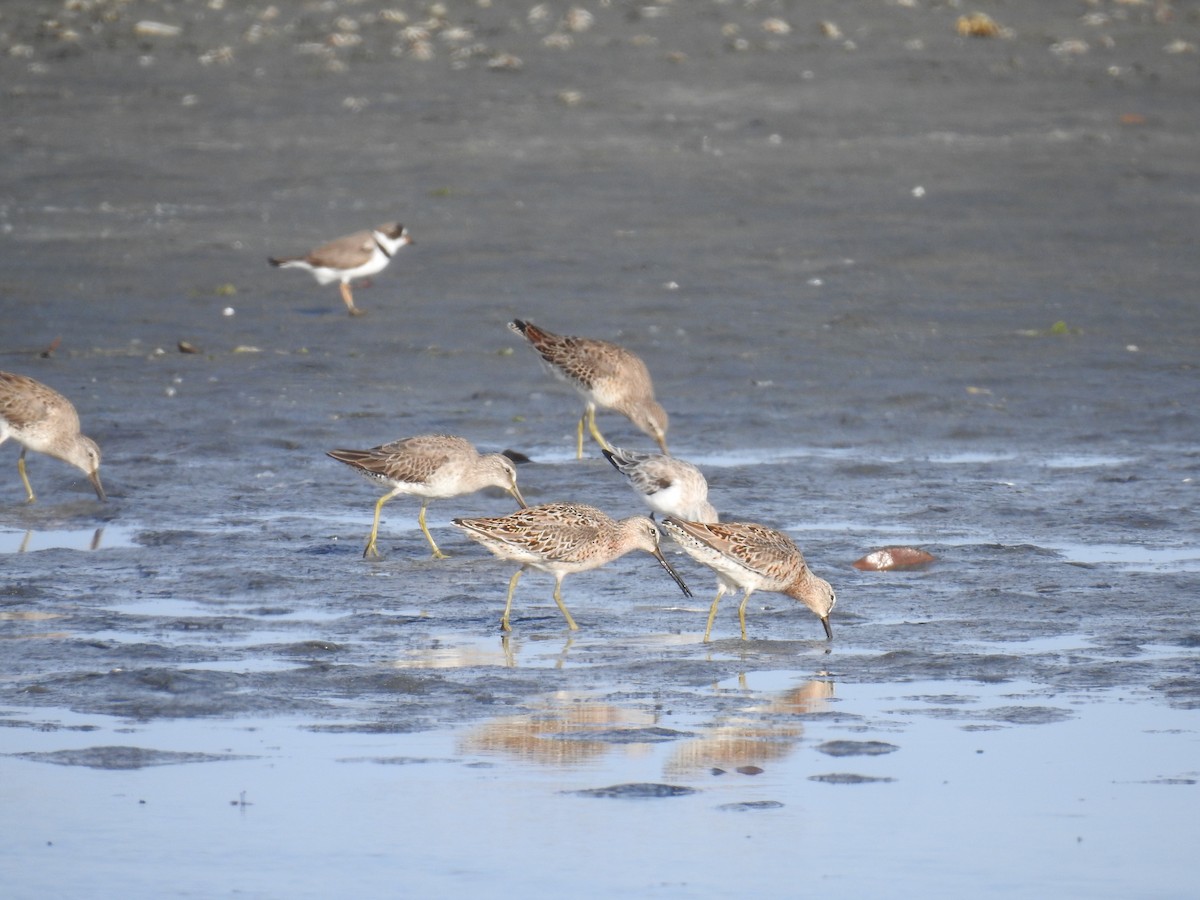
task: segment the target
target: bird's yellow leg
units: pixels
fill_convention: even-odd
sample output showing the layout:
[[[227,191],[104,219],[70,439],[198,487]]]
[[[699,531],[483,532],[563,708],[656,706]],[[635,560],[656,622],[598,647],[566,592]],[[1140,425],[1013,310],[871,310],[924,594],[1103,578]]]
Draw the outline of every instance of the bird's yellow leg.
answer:
[[[710,638],[710,633],[717,613],[719,602],[724,593],[723,588],[718,592],[711,605],[703,640],[704,642],[708,642]]]
[[[577,431],[577,459],[583,459],[583,438],[585,422],[587,417],[586,408],[584,413],[579,420]]]
[[[611,452],[612,448],[608,443],[600,432],[596,424],[594,406],[589,406],[587,410],[588,424],[590,432],[595,441],[603,448]]]
[[[556,582],[553,595],[555,601],[566,620],[568,627],[571,631],[577,631],[578,627],[563,601],[560,593],[561,579],[556,579]]]
[[[743,640],[747,640],[747,636],[745,616],[745,612],[750,595],[753,591],[747,590],[739,606],[739,620],[741,628],[741,636]]]
[[[375,507],[373,523],[372,529],[366,546],[363,553],[363,558],[376,557],[380,556],[376,544],[382,505],[397,494],[394,492],[389,492],[381,497],[378,501]]]
[[[517,584],[524,570],[523,567],[514,574],[510,580],[507,595],[505,608],[501,620],[501,627],[503,632],[510,632],[511,628],[509,620],[512,602]]]
[[[23,447],[18,459],[18,469],[24,486],[27,492],[27,502],[32,503],[36,500],[35,494],[26,473],[25,460],[25,449]]]
[[[449,557],[441,551],[436,544],[426,524],[425,516],[428,500],[422,504],[418,518],[419,524],[433,550],[434,559],[445,559]]]

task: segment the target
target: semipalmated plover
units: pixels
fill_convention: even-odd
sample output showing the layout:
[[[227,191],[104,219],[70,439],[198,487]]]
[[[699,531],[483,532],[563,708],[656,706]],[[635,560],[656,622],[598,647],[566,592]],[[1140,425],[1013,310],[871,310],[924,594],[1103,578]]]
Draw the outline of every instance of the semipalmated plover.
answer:
[[[365,230],[338,238],[297,257],[273,257],[268,260],[272,266],[284,268],[301,268],[310,271],[319,283],[323,285],[340,280],[341,294],[350,315],[356,316],[362,313],[354,304],[350,284],[351,279],[366,277],[382,271],[389,263],[394,253],[402,247],[414,243],[404,226],[398,223],[388,223],[371,230]]]

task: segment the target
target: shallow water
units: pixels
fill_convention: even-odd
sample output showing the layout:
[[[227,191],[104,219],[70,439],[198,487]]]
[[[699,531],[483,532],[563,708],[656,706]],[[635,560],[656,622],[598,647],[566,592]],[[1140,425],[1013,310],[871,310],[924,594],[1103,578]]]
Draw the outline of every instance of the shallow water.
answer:
[[[500,715],[469,726],[405,734],[313,729],[298,719],[180,720],[139,727],[101,717],[65,717],[53,710],[28,710],[37,726],[11,730],[6,742],[19,757],[6,761],[6,852],[25,860],[26,891],[80,895],[118,879],[136,897],[188,884],[184,894],[313,897],[328,895],[311,877],[326,868],[339,872],[340,890],[365,896],[404,892],[504,895],[513,878],[538,893],[567,889],[592,897],[630,890],[673,896],[737,896],[753,890],[781,896],[797,880],[840,896],[892,891],[898,878],[920,883],[937,867],[936,896],[975,891],[1034,897],[1051,887],[1084,896],[1180,896],[1193,871],[1189,856],[1197,779],[1195,716],[1116,691],[1058,692],[1029,683],[967,684],[955,681],[915,681],[899,685],[845,684],[832,675],[806,683],[793,671],[766,670],[695,688],[697,697],[724,696],[730,711],[714,718],[663,708],[645,700],[564,691],[531,700],[529,713]],[[124,769],[124,756],[105,747],[144,748],[163,755]],[[638,784],[692,789],[686,796],[639,797]],[[53,756],[78,748],[91,753],[58,767]],[[171,759],[180,753],[210,755],[208,762]],[[169,881],[155,862],[170,860]],[[581,795],[604,787],[611,796]],[[859,864],[867,847],[874,865]]]
[[[136,529],[129,527],[100,526],[96,528],[54,530],[32,529],[23,532],[0,529],[0,554],[33,552],[50,549],[95,550],[135,546]]]
[[[425,62],[378,4],[249,5],[139,2],[100,13],[46,4],[0,28],[6,166],[0,172],[0,367],[34,375],[69,395],[104,452],[105,505],[69,466],[31,454],[37,504],[25,505],[10,443],[0,449],[0,862],[11,897],[614,896],[1191,897],[1200,693],[1195,493],[1199,477],[1195,218],[1194,52],[1200,25],[1184,7],[1108,3],[1080,12],[1022,0],[1000,8],[1011,37],[962,40],[950,4],[597,4],[593,28],[572,32],[516,3],[450,4]],[[667,548],[695,595],[687,599],[644,554],[565,580],[564,596],[582,630],[568,635],[541,573],[520,580],[508,639],[496,630],[511,570],[451,528],[454,516],[508,512],[512,498],[489,492],[432,504],[427,521],[450,560],[432,560],[408,499],[383,507],[379,561],[361,559],[376,492],[323,451],[441,430],[530,456],[519,477],[527,501],[582,500],[623,516],[643,509],[595,449],[573,459],[579,404],[503,326],[517,316],[558,331],[617,340],[644,356],[671,417],[670,447],[705,470],[721,516],[784,527],[838,592],[830,645],[813,615],[780,595],[754,594],[744,643],[728,597],[708,645],[700,641],[715,578]],[[367,316],[347,318],[335,290],[266,266],[265,257],[399,216],[417,240],[355,297]],[[918,571],[859,572],[853,561],[890,544],[923,548],[936,560]],[[642,449],[649,441],[615,413],[599,417],[613,443]],[[136,21],[174,16],[186,29],[176,38],[136,35]]]

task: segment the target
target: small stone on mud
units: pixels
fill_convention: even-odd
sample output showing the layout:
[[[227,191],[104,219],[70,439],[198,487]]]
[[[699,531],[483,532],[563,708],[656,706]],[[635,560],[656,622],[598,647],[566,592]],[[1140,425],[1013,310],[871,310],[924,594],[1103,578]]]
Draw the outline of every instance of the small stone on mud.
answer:
[[[777,809],[783,808],[785,804],[779,801],[767,800],[765,801],[750,801],[721,804],[717,809],[723,811],[730,811],[741,812]]]
[[[19,757],[33,761],[69,766],[82,766],[96,769],[113,770],[134,770],[152,766],[243,759],[248,757],[197,752],[164,751],[128,746],[101,746],[95,747],[44,752],[33,752],[14,754]]]
[[[175,37],[181,34],[183,29],[179,26],[148,20],[143,20],[136,23],[134,27],[134,33],[139,37]]]
[[[1001,26],[985,13],[979,12],[974,12],[968,15],[961,15],[956,22],[956,30],[959,35],[965,37],[1011,37],[1011,31]]]
[[[896,781],[890,777],[868,776],[851,773],[830,773],[826,774],[809,776],[808,780],[832,784],[855,784],[878,783],[886,783]]]
[[[601,742],[613,744],[633,744],[665,742],[693,736],[692,732],[683,732],[661,727],[646,727],[644,728],[616,728],[604,730],[582,730],[553,735],[554,740],[560,741]]]
[[[591,797],[630,799],[652,799],[684,796],[696,793],[696,789],[683,786],[657,783],[628,783],[599,788],[563,792],[578,796]]]
[[[836,740],[823,743],[814,748],[819,752],[835,757],[884,755],[896,751],[899,747],[889,743],[878,741],[864,741]]]

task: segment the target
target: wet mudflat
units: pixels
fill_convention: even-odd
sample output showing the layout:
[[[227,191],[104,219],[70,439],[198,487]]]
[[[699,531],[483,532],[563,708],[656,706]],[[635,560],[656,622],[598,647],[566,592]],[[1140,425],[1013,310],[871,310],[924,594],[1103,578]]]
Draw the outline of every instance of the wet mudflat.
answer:
[[[1008,3],[988,10],[1011,35],[960,38],[955,8],[932,3],[595,5],[590,25],[567,8],[497,3],[433,10],[413,4],[225,8],[220,4],[53,5],[3,19],[4,165],[0,180],[0,363],[67,393],[104,452],[105,506],[77,472],[38,455],[28,462],[40,502],[24,506],[12,445],[0,449],[0,781],[6,890],[17,897],[512,895],[651,893],[670,897],[829,894],[1187,897],[1194,883],[1200,564],[1194,505],[1197,472],[1196,117],[1191,113],[1200,25],[1187,5]],[[439,430],[530,456],[519,477],[527,501],[582,500],[618,516],[640,512],[637,499],[597,452],[573,459],[578,404],[503,327],[518,315],[553,330],[617,340],[645,358],[671,418],[671,450],[704,469],[721,515],[786,529],[838,592],[830,646],[814,616],[780,595],[754,595],[744,643],[728,598],[707,646],[699,641],[715,580],[678,553],[670,555],[697,595],[690,601],[641,553],[566,580],[563,594],[582,630],[568,635],[543,574],[521,579],[507,640],[496,628],[512,570],[452,529],[452,516],[504,514],[514,503],[497,491],[432,504],[428,522],[449,560],[431,560],[410,499],[385,506],[378,562],[360,558],[377,493],[323,452]],[[347,318],[335,289],[267,266],[264,258],[398,217],[417,240],[355,297],[367,316]],[[921,547],[937,559],[919,571],[861,572],[851,562],[889,544]],[[618,415],[600,415],[607,437],[632,448],[648,441]]]

